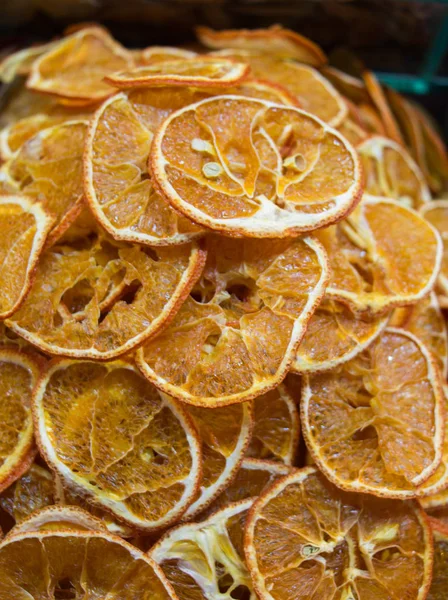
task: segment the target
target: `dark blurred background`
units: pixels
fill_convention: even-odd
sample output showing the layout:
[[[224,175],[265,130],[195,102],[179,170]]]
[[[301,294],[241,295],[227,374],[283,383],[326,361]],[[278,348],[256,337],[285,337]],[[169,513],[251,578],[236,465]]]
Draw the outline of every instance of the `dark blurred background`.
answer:
[[[448,133],[448,1],[413,0],[155,0],[0,0],[0,50],[1,54],[38,42],[45,41],[60,35],[68,25],[82,21],[97,21],[105,25],[120,42],[129,47],[142,47],[155,44],[182,45],[195,45],[194,26],[205,24],[218,29],[243,27],[252,28],[263,27],[279,23],[309,37],[324,48],[334,65],[351,70],[353,65],[346,51],[354,53],[367,67],[376,71],[382,81],[413,97],[426,106],[438,121],[447,140]]]

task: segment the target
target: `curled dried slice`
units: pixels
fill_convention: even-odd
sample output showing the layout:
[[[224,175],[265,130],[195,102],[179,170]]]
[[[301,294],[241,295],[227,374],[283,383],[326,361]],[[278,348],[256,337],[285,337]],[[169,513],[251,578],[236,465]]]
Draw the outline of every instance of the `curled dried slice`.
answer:
[[[320,66],[326,63],[327,59],[321,48],[307,38],[280,26],[275,25],[267,29],[255,29],[249,30],[245,29],[216,31],[207,27],[198,27],[196,31],[198,38],[205,46],[215,49],[229,48],[258,51],[279,57],[291,58],[304,63]]]
[[[300,431],[299,415],[295,401],[284,386],[280,386],[256,398],[253,403],[254,407],[254,427],[251,439],[246,455],[254,458],[275,460],[288,465],[292,465],[297,455]]]
[[[250,69],[248,64],[236,62],[225,58],[210,56],[202,56],[189,59],[180,59],[142,66],[129,70],[117,72],[105,77],[105,81],[115,87],[120,88],[162,86],[180,86],[209,87],[213,88],[226,87],[237,84],[248,77]]]
[[[447,561],[448,551],[448,525],[431,517],[430,522],[434,537],[434,563],[432,580],[428,595],[426,600],[445,600],[448,583],[448,565]]]
[[[149,597],[153,600],[168,600],[175,597],[165,578],[155,563],[135,547],[104,531],[68,529],[61,522],[61,527],[42,531],[21,533],[9,536],[0,545],[0,596],[4,598],[20,598],[31,597],[37,600],[55,600],[59,598],[94,597],[100,598],[115,597],[125,600]]]
[[[367,312],[371,314],[381,314],[393,307],[411,304],[427,295],[434,285],[439,271],[442,257],[442,242],[436,230],[416,212],[394,201],[365,198],[347,219],[335,226],[317,232],[316,236],[324,246],[329,257],[331,277],[326,293],[328,298],[336,299],[348,305],[355,312]]]
[[[92,235],[74,241],[70,244],[52,246],[43,253],[33,285],[24,303],[7,323],[12,330],[45,352],[58,355],[105,360],[124,354],[155,333],[176,313],[201,271],[205,257],[203,252],[197,245],[187,245],[164,248],[148,248],[115,242],[103,236]]]
[[[114,40],[102,27],[87,27],[67,36],[36,60],[33,63],[27,83],[28,88],[43,93],[50,94],[64,100],[75,101],[81,105],[99,101],[111,95],[114,90],[102,80],[106,75],[129,67],[133,65],[132,56]]]
[[[363,80],[331,66],[326,65],[321,70],[324,76],[329,79],[339,92],[345,96],[351,101],[357,104],[364,102],[365,103],[369,102],[370,99]]]
[[[233,87],[226,91],[228,94],[245,96],[268,101],[279,104],[284,104],[290,106],[300,107],[298,100],[282,86],[276,83],[261,79],[252,79],[243,82],[237,87]],[[220,95],[223,91],[219,91]]]
[[[191,519],[209,505],[214,499],[231,481],[236,474],[244,458],[246,450],[250,440],[253,427],[253,410],[252,403],[247,403],[211,409],[199,407],[189,406],[187,412],[191,417],[198,432],[201,443],[202,461],[202,480],[197,497],[184,514],[184,519]]]
[[[229,234],[257,237],[283,237],[314,229],[342,218],[359,200],[362,189],[360,164],[356,152],[340,134],[309,114],[294,107],[288,107],[250,98],[231,96],[217,96],[178,110],[166,119],[155,136],[150,157],[150,165],[156,186],[168,199],[172,206],[196,222],[212,229]]]
[[[367,132],[357,123],[348,116],[338,127],[338,129],[343,136],[352,144],[356,146],[365,140],[368,136]]]
[[[313,315],[308,325],[305,335],[298,348],[291,368],[295,373],[300,373],[329,370],[353,358],[371,344],[384,328],[388,321],[388,315],[381,316],[370,316],[354,313],[346,306],[340,302],[329,299],[324,299]]]
[[[446,323],[437,299],[435,292],[431,292],[430,294],[412,306],[395,309],[391,318],[390,325],[396,327],[400,327],[409,331],[419,338],[432,353],[441,371],[444,380],[447,376],[448,360],[448,335]]]
[[[366,70],[363,74],[363,79],[369,95],[381,118],[387,137],[400,145],[403,145],[403,141],[401,133],[383,89],[374,73]]]
[[[373,135],[377,135],[385,137],[387,135],[382,121],[376,109],[370,104],[366,103],[363,103],[357,106],[357,111],[360,119],[362,127]]]
[[[5,84],[12,83],[17,76],[26,75],[28,74],[35,60],[53,48],[57,42],[49,42],[51,43],[34,46],[17,51],[7,56],[0,62],[0,80]]]
[[[225,507],[231,503],[259,496],[269,485],[281,477],[292,472],[292,467],[276,461],[251,458],[245,458],[242,463],[236,475],[229,485],[214,501],[207,510],[207,515],[212,513],[221,508]]]
[[[330,483],[313,467],[306,467],[286,476],[270,486],[255,502],[247,519],[245,541],[246,560],[257,595],[264,600],[283,600],[295,598],[329,598],[365,600],[389,600],[393,598],[406,598],[410,600],[425,600],[430,583],[432,567],[432,537],[429,524],[423,511],[415,501],[400,502],[344,493]]]
[[[218,511],[203,521],[184,525],[174,528],[162,537],[148,553],[151,559],[158,564],[180,600],[188,600],[192,598],[200,598],[206,600],[230,600],[241,597],[250,600],[256,600],[256,596],[252,588],[251,579],[244,562],[243,539],[243,530],[247,513],[253,502],[252,499],[232,504]]]
[[[403,147],[389,139],[379,136],[372,136],[357,146],[363,167],[365,179],[365,197],[391,198],[408,207],[418,210],[421,205],[431,200],[431,194],[423,176],[418,166]]]
[[[0,492],[4,490],[23,475],[29,468],[33,461],[36,453],[33,436],[33,427],[31,411],[31,397],[39,375],[39,364],[30,356],[17,350],[9,349],[0,349],[0,377],[1,391],[0,414]]]
[[[87,123],[83,121],[69,121],[40,131],[26,141],[15,155],[4,167],[11,179],[16,183],[18,190],[33,199],[41,202],[46,210],[53,214],[56,220],[46,245],[51,244],[65,232],[81,211],[83,204],[82,158],[87,130]]]
[[[147,378],[165,392],[185,402],[198,406],[213,407],[241,402],[255,397],[277,386],[286,375],[296,347],[305,331],[308,321],[324,293],[328,275],[325,255],[316,240],[305,238],[294,240],[234,240],[215,236],[208,239],[208,259],[201,279],[168,328],[137,351],[136,359],[139,367]]]
[[[334,484],[349,491],[362,492],[392,498],[414,497],[420,494],[418,487],[434,473],[441,462],[445,422],[444,399],[440,376],[434,359],[419,339],[404,330],[388,328],[360,355],[337,369],[327,373],[304,377],[301,402],[301,422],[307,447],[317,465]]]
[[[14,525],[22,522],[34,512],[47,506],[54,504],[54,483],[52,474],[45,468],[35,463],[33,463],[28,471],[24,474],[3,492],[0,496],[0,506],[1,510],[8,515]],[[3,521],[1,511],[0,513],[0,522]]]
[[[443,250],[441,268],[438,276],[437,285],[437,291],[441,294],[439,300],[442,304],[443,299],[448,296],[448,200],[435,200],[421,207],[420,214],[436,228],[440,235],[443,243]],[[442,307],[445,307],[446,302],[443,302]]]
[[[67,486],[134,528],[150,531],[164,527],[179,519],[195,498],[200,483],[201,469],[200,443],[195,428],[183,409],[171,399],[161,394],[139,374],[131,364],[121,361],[100,364],[86,361],[57,360],[52,363],[37,387],[33,401],[33,407],[37,441],[42,453]]]
[[[51,505],[38,510],[30,515],[13,529],[12,534],[24,533],[46,531],[58,531],[62,530],[83,531],[106,531],[103,523],[91,514],[84,510],[73,506],[63,506]]]
[[[264,79],[283,86],[297,101],[300,107],[318,117],[330,125],[336,127],[345,119],[348,113],[347,105],[343,98],[330,82],[316,69],[307,65],[246,51],[224,50],[214,53],[215,56],[227,57],[240,62],[245,62],[250,65],[252,75],[256,78]]]
[[[99,223],[116,239],[154,245],[182,244],[202,234],[201,229],[173,211],[166,200],[155,191],[147,166],[148,155],[154,132],[170,113],[203,97],[201,93],[186,89],[167,88],[160,90],[148,89],[120,93],[105,101],[95,114],[91,122],[85,148],[84,167],[85,192],[91,209]],[[117,145],[117,135],[120,136],[121,143]]]
[[[0,229],[2,233],[0,245],[0,319],[5,319],[15,313],[23,302],[32,284],[37,264],[48,234],[53,223],[52,219],[41,205],[24,196],[0,196]]]
[[[37,113],[37,114],[26,117],[10,124],[0,131],[0,158],[4,161],[11,159],[23,144],[41,130],[52,126],[60,122],[61,118],[45,114]]]

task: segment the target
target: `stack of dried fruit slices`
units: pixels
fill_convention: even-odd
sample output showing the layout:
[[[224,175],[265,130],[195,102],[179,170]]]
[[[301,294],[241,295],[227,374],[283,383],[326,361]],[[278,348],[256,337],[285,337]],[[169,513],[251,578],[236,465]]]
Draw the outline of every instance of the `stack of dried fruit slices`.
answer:
[[[0,544],[0,598],[4,600],[103,599],[138,600],[417,600],[445,598],[448,573],[448,441],[445,422],[448,340],[443,308],[448,307],[448,168],[447,152],[429,116],[412,102],[380,86],[371,72],[358,79],[328,66],[325,54],[311,41],[285,29],[223,31],[197,30],[203,52],[154,46],[127,51],[100,26],[73,27],[63,39],[13,53],[0,64],[0,76],[9,89],[8,103],[0,116],[0,416],[0,520],[4,536]]]

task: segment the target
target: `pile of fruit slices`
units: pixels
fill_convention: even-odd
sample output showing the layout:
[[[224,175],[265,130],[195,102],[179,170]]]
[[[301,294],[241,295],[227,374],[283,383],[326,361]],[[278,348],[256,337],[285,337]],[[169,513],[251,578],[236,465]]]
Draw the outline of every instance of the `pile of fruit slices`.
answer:
[[[203,51],[151,46],[142,50],[126,50],[100,26],[73,27],[62,39],[11,54],[0,66],[8,102],[0,116],[0,523],[5,537],[0,543],[0,597],[6,600],[82,598],[209,600],[418,600],[443,598],[448,572],[448,441],[445,437],[448,337],[443,309],[448,307],[448,199],[448,157],[432,120],[418,105],[381,86],[370,71],[357,78],[327,65],[325,53],[308,39],[277,26],[265,30],[197,31]]]

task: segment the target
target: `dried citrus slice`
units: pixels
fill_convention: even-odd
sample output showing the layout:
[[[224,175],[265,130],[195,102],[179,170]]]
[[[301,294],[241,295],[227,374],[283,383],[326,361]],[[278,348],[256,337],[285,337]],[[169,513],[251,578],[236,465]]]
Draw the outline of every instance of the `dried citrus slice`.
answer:
[[[432,353],[437,362],[442,374],[443,378],[446,379],[448,366],[448,337],[447,326],[435,293],[430,294],[412,306],[395,309],[390,322],[391,326],[404,328],[418,337]]]
[[[250,66],[253,77],[268,80],[283,86],[297,101],[301,108],[313,114],[332,126],[336,127],[344,120],[348,113],[346,102],[329,81],[316,69],[310,66],[265,55],[241,50],[225,50],[216,52],[214,56],[226,57],[241,62],[247,62]]]
[[[213,500],[229,483],[235,475],[239,468],[250,440],[253,427],[253,413],[252,402],[213,409],[189,406],[187,412],[191,417],[198,432],[201,443],[202,457],[202,471],[203,477],[197,498],[184,514],[185,519],[191,519],[209,505]]]
[[[105,75],[133,66],[132,56],[114,40],[102,27],[86,27],[66,37],[36,60],[33,63],[27,85],[29,89],[53,95],[62,99],[77,101],[81,104],[100,101],[112,94],[115,90],[103,81]]]
[[[324,76],[335,86],[337,90],[353,102],[357,104],[369,102],[370,98],[363,80],[331,66],[325,65],[321,70]]]
[[[3,128],[8,126],[21,119],[32,116],[36,114],[49,114],[57,106],[53,98],[49,96],[39,94],[28,89],[19,83],[14,85],[10,94],[2,101],[4,102],[0,116],[0,127]]]
[[[361,120],[361,124],[365,130],[369,132],[374,135],[387,136],[386,131],[384,126],[378,113],[374,107],[366,103],[362,103],[357,107],[359,116]]]
[[[179,110],[168,117],[158,131],[153,141],[150,162],[155,184],[175,208],[196,222],[212,229],[232,235],[240,234],[256,237],[281,237],[307,231],[342,218],[358,201],[362,187],[359,161],[353,148],[334,130],[304,111],[259,100],[234,96],[220,96],[202,101]]]
[[[34,46],[20,50],[8,55],[0,62],[0,79],[4,84],[8,84],[14,81],[17,76],[26,75],[30,72],[32,65],[36,59],[53,48],[58,42],[49,42],[51,43]]]
[[[198,27],[196,31],[198,38],[205,46],[215,49],[228,48],[250,50],[262,52],[279,57],[291,58],[301,62],[317,66],[321,66],[327,62],[327,58],[320,47],[307,38],[280,26],[275,25],[267,29],[257,29],[249,30],[245,29],[216,31],[207,27]]]
[[[0,131],[0,158],[5,161],[13,157],[16,151],[30,138],[40,131],[55,124],[59,121],[50,115],[38,114],[27,117],[11,124]]]
[[[35,200],[41,201],[45,209],[55,216],[56,220],[48,240],[47,245],[52,243],[62,235],[80,212],[83,206],[82,157],[87,129],[87,123],[83,121],[69,121],[42,130],[26,141],[5,168],[11,178],[17,185],[20,191]]]
[[[403,145],[403,139],[399,128],[382,87],[379,82],[374,73],[366,70],[363,74],[363,79],[368,92],[372,101],[379,113],[383,123],[387,137],[388,137],[398,144]]]
[[[329,370],[353,358],[371,344],[384,328],[388,321],[388,315],[371,317],[353,313],[350,309],[340,302],[324,298],[309,322],[307,330],[297,350],[295,359],[292,364],[291,369],[295,372],[300,373]]]
[[[31,396],[39,375],[39,364],[30,356],[17,350],[4,348],[0,350],[0,376],[1,388],[0,419],[0,491],[4,490],[23,475],[29,468],[33,461],[36,453],[33,437],[33,428],[31,412]]]
[[[226,94],[238,95],[260,99],[279,104],[284,104],[290,106],[295,106],[300,108],[299,103],[296,97],[290,93],[282,86],[277,83],[261,79],[251,79],[247,81],[244,81],[236,87],[233,87],[226,91]],[[223,90],[217,90],[220,95]]]
[[[55,531],[66,530],[81,531],[86,530],[107,531],[101,521],[86,511],[77,507],[71,506],[61,506],[51,505],[38,510],[30,515],[22,522],[14,527],[12,534],[46,531]]]
[[[58,473],[63,483],[132,527],[148,531],[164,527],[179,519],[194,499],[200,483],[201,469],[200,443],[195,428],[186,413],[171,399],[162,395],[138,373],[130,363],[119,361],[102,364],[84,361],[80,362],[62,359],[53,362],[41,380],[34,395],[33,406],[38,444],[47,461]]]
[[[11,535],[0,544],[0,597],[17,599],[29,597],[38,600],[84,597],[98,598],[115,597],[125,600],[145,597],[154,600],[167,600],[175,597],[158,566],[134,546],[104,531],[66,528],[62,522],[61,527],[36,532],[32,531]]]
[[[198,56],[196,52],[182,48],[166,46],[150,46],[142,50],[137,51],[139,54],[138,64],[150,64],[168,61],[172,61],[178,59],[190,59]]]
[[[448,586],[448,565],[447,561],[448,551],[448,525],[431,517],[430,522],[434,537],[434,561],[432,583],[426,600],[444,600]]]
[[[247,513],[253,502],[251,499],[232,504],[218,511],[204,521],[179,526],[171,530],[161,538],[149,552],[149,556],[159,565],[167,579],[173,587],[179,600],[188,600],[192,598],[200,598],[206,600],[231,600],[235,598],[246,598],[250,600],[257,600],[252,588],[250,576],[244,562],[243,541],[243,529]]]
[[[409,151],[414,159],[418,164],[421,170],[424,171],[424,156],[423,139],[420,122],[416,116],[412,104],[400,94],[391,89],[387,89],[387,100],[393,112],[395,118],[399,126],[404,141]]]
[[[90,207],[99,223],[115,238],[152,245],[182,244],[203,233],[201,229],[173,211],[166,200],[157,193],[148,174],[147,161],[153,134],[170,113],[203,97],[200,93],[187,89],[168,88],[160,90],[148,89],[120,93],[105,101],[92,119],[86,144],[84,164],[85,174],[85,191]],[[116,144],[117,135],[128,143]]]
[[[388,328],[361,354],[337,369],[326,373],[304,377],[301,402],[301,422],[307,447],[316,463],[328,478],[338,486],[349,491],[363,492],[393,498],[415,497],[419,493],[417,487],[426,481],[436,470],[442,459],[444,428],[444,397],[437,365],[429,350],[415,336],[403,330]]]
[[[435,193],[439,193],[446,187],[446,183],[448,179],[448,154],[443,140],[437,131],[435,125],[419,106],[413,104],[412,106],[414,119],[416,119],[420,126],[422,135],[421,158],[421,167],[430,186]]]
[[[224,58],[212,56],[202,56],[189,59],[180,59],[156,63],[114,73],[105,77],[105,81],[114,87],[120,88],[160,86],[178,86],[211,87],[215,88],[226,87],[237,84],[248,77],[250,69],[248,64],[240,63]]]
[[[125,538],[131,538],[136,531],[114,518],[112,514],[101,508],[97,505],[89,503],[88,499],[78,494],[72,489],[64,485],[63,481],[60,476],[56,474],[54,478],[54,490],[55,502],[60,510],[64,511],[68,510],[75,511],[79,509],[87,513],[100,523],[101,528],[107,530],[111,533],[118,535]]]
[[[436,200],[422,206],[419,213],[436,228],[440,235],[443,243],[443,251],[441,267],[437,282],[438,291],[444,297],[448,296],[448,200]]]
[[[355,312],[366,311],[372,314],[384,313],[392,307],[411,304],[424,297],[433,287],[439,271],[442,255],[442,245],[440,237],[432,226],[416,212],[394,201],[366,198],[345,221],[335,226],[317,232],[316,236],[324,246],[329,257],[331,276],[330,282],[326,292],[327,296],[349,305]]]
[[[205,254],[197,245],[186,245],[167,248],[147,248],[115,242],[107,237],[93,235],[76,240],[69,244],[52,246],[44,252],[37,270],[35,280],[25,301],[20,308],[6,324],[16,333],[47,353],[68,356],[106,360],[123,354],[158,332],[179,308],[202,269]]]
[[[54,504],[54,484],[52,474],[46,469],[35,463],[33,463],[28,471],[24,474],[3,492],[0,496],[0,510],[7,514],[10,520],[15,524],[20,523],[35,511],[50,505]],[[1,511],[0,513],[0,521],[3,525]]]
[[[236,475],[227,487],[214,501],[209,507],[206,514],[211,514],[217,510],[225,507],[231,503],[258,496],[272,483],[281,477],[292,472],[292,467],[276,461],[251,458],[245,458],[242,463]]]
[[[417,503],[412,501],[401,502],[344,493],[331,484],[312,466],[297,471],[275,483],[256,500],[247,519],[245,541],[246,562],[250,570],[254,587],[259,597],[264,600],[284,600],[292,598],[378,600],[405,598],[411,600],[425,600],[430,583],[432,567],[432,535],[426,516]]]
[[[2,348],[6,347],[16,349],[26,349],[33,348],[28,342],[16,334],[5,325],[4,321],[0,321],[0,347]]]
[[[431,194],[423,176],[418,166],[404,148],[391,140],[380,136],[373,136],[356,146],[360,155],[365,177],[365,195],[367,196],[391,198],[407,206],[418,210],[421,205],[431,200]]]
[[[46,240],[47,235],[53,223],[52,219],[41,205],[24,196],[0,196],[0,229],[2,233],[2,241],[0,245],[0,279],[2,284],[0,288],[0,319],[4,319],[15,313],[23,302],[32,284],[39,257]]]
[[[235,240],[213,236],[208,241],[208,258],[202,278],[169,327],[137,351],[136,358],[139,367],[147,378],[163,391],[186,402],[197,406],[214,407],[245,401],[268,391],[278,385],[286,374],[296,347],[304,333],[308,321],[324,293],[328,274],[325,255],[316,240],[305,238],[294,240]]]
[[[297,455],[300,431],[299,415],[295,401],[284,386],[280,386],[256,398],[253,403],[254,407],[254,427],[250,443],[246,455],[254,458],[276,460],[288,465],[292,465]]]

